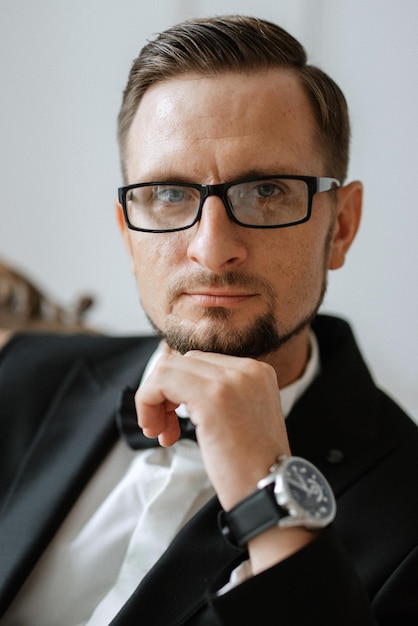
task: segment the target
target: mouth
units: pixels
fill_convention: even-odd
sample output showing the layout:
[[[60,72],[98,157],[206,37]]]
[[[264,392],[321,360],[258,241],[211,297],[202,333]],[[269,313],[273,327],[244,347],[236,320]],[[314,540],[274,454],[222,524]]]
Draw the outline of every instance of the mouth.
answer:
[[[254,308],[253,303],[258,303],[255,308],[260,309],[260,303],[267,303],[270,307],[274,301],[274,294],[271,284],[259,277],[240,274],[236,272],[229,272],[222,275],[211,275],[200,273],[191,274],[180,277],[171,284],[168,295],[168,302],[171,309],[185,306],[188,312],[197,311],[221,310],[228,311],[238,310],[245,311],[248,307],[248,315]]]
[[[185,292],[183,295],[190,299],[195,305],[201,306],[206,308],[211,307],[226,307],[228,308],[237,306],[257,296],[257,294],[251,293],[229,291],[221,290],[206,289],[201,291],[191,292]]]

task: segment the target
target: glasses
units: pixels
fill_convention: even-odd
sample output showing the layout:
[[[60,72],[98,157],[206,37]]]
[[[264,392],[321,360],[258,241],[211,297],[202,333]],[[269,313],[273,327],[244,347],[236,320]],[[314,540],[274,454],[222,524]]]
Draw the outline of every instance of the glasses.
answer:
[[[132,230],[156,233],[181,231],[190,228],[200,220],[204,202],[210,195],[221,198],[230,219],[241,226],[251,228],[282,228],[305,222],[310,218],[312,207],[313,196],[340,186],[340,182],[334,178],[305,176],[277,175],[238,180],[220,184],[211,185],[177,182],[151,182],[128,185],[118,189],[119,201],[122,206],[127,226]]]

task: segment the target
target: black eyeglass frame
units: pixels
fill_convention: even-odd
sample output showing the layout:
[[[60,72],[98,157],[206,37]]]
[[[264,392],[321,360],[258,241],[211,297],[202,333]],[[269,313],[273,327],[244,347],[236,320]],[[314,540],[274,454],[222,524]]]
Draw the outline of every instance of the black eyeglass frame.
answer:
[[[189,229],[200,220],[205,200],[210,196],[216,196],[221,199],[231,220],[242,227],[258,229],[274,229],[292,226],[308,221],[311,216],[313,198],[315,194],[340,187],[341,183],[338,179],[330,177],[320,177],[297,175],[265,175],[267,176],[250,177],[213,185],[208,184],[188,183],[177,181],[160,181],[132,184],[118,188],[118,198],[123,210],[125,222],[128,228],[135,231],[154,233],[176,232]],[[227,191],[231,187],[242,183],[273,180],[273,179],[296,180],[304,181],[308,188],[308,196],[307,211],[304,217],[293,222],[276,225],[253,225],[244,223],[238,220],[234,213],[227,196]],[[185,226],[167,229],[148,229],[135,226],[130,222],[127,208],[126,197],[129,191],[136,188],[153,186],[166,185],[178,186],[196,189],[200,195],[200,201],[196,215],[192,222]]]

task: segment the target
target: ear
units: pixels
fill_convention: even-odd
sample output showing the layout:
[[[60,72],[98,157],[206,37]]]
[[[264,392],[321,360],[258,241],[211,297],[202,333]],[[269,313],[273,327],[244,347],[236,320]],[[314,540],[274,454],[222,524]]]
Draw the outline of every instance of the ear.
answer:
[[[360,222],[361,218],[363,191],[363,184],[357,180],[347,185],[341,187],[336,190],[337,196],[337,212],[333,235],[330,248],[329,269],[337,269],[343,266],[345,261],[345,257],[356,235]]]
[[[131,241],[128,228],[126,224],[121,204],[115,199],[115,205],[116,217],[119,229],[122,235],[123,240],[129,256],[131,261],[131,268],[133,274],[134,272],[134,267],[132,247]]]

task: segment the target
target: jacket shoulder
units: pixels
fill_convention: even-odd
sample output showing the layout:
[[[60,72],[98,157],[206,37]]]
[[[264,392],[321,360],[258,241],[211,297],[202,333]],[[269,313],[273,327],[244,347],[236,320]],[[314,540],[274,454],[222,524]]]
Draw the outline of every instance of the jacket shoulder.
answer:
[[[13,336],[0,352],[0,367],[10,366],[16,361],[30,357],[38,364],[62,361],[67,363],[79,358],[97,358],[111,356],[134,345],[138,345],[142,342],[155,341],[154,337],[140,336],[120,336],[100,335],[81,333],[68,334],[60,333],[23,333]]]
[[[157,338],[149,336],[131,336],[121,337],[100,335],[76,334],[29,333],[14,336],[4,347],[0,352],[0,404],[16,388],[20,394],[27,388],[32,399],[44,389],[52,389],[57,387],[62,379],[73,365],[79,361],[85,361],[91,364],[96,364],[121,354],[142,348],[152,350],[152,346],[156,344]]]

